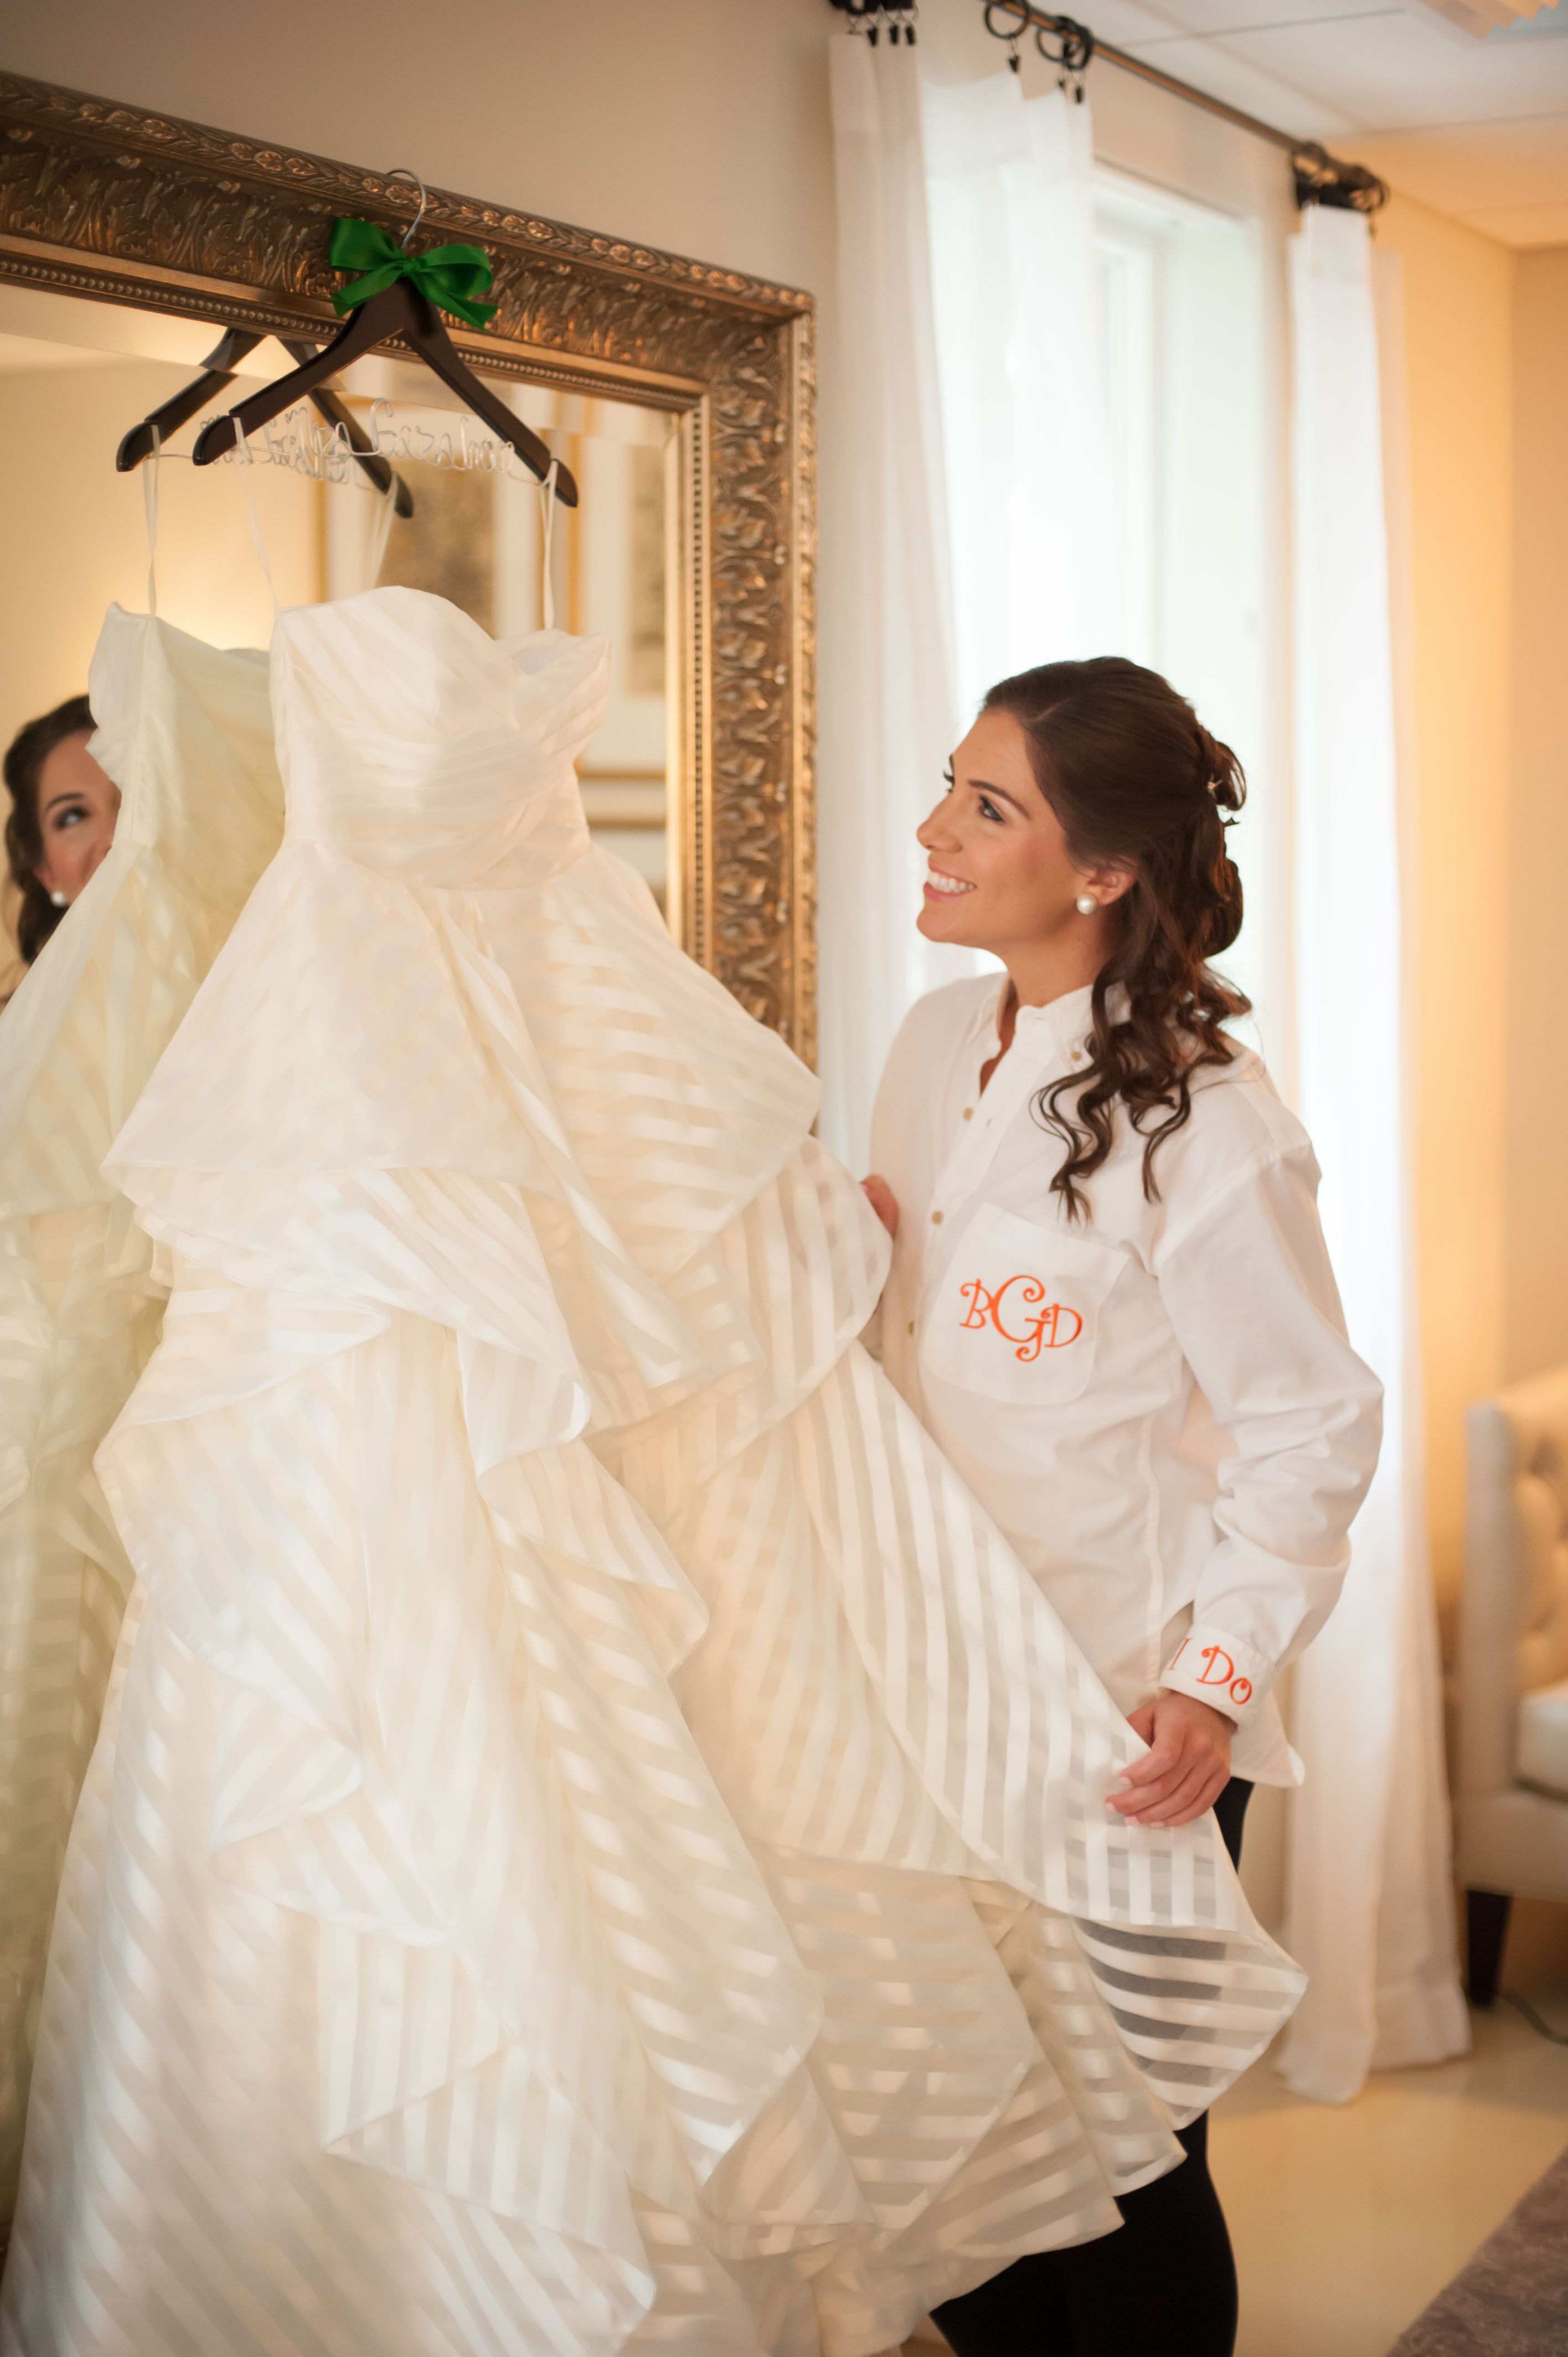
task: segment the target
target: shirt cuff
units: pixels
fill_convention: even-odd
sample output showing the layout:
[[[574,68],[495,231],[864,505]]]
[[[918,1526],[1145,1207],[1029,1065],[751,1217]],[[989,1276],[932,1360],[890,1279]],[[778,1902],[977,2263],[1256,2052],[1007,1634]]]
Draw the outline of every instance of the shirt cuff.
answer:
[[[1276,1674],[1275,1665],[1256,1650],[1210,1624],[1197,1624],[1191,1629],[1161,1674],[1161,1687],[1187,1695],[1221,1711],[1241,1727],[1251,1723],[1259,1715]]]

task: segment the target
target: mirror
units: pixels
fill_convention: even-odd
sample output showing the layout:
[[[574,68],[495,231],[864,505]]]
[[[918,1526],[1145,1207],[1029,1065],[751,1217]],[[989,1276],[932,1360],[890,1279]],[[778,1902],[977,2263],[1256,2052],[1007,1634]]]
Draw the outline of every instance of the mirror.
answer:
[[[447,597],[494,636],[517,636],[544,626],[546,555],[554,622],[573,634],[604,634],[613,650],[610,710],[581,764],[585,808],[595,837],[634,866],[679,925],[671,856],[671,698],[666,672],[678,633],[666,626],[679,428],[668,411],[511,381],[499,389],[576,477],[583,498],[575,510],[553,502],[546,550],[545,503],[532,478],[421,367],[376,354],[336,381],[349,409],[395,466],[413,500],[413,515],[398,518],[312,407],[288,412],[251,444],[257,512],[278,597],[285,605],[342,597],[378,583],[400,583]],[[153,498],[158,612],[177,627],[216,644],[266,646],[273,603],[253,544],[244,476],[232,458],[198,471],[188,457],[201,418],[182,428],[157,461],[125,476],[114,471],[115,448],[129,427],[188,382],[215,340],[210,325],[0,285],[0,497],[9,522],[7,565],[0,587],[0,746],[29,719],[85,691],[88,662],[108,605],[145,610],[148,591],[148,492]],[[270,336],[240,364],[237,382],[210,405],[224,408],[294,363]],[[3,946],[6,989],[17,979],[13,889]]]
[[[796,290],[448,190],[430,188],[416,242],[478,243],[489,260],[495,312],[484,332],[452,327],[456,347],[571,465],[585,493],[575,522],[562,510],[550,556],[558,619],[616,642],[616,710],[588,756],[584,790],[593,826],[661,892],[668,923],[683,948],[810,1061],[814,1051],[813,670],[815,491],[813,301]],[[382,166],[338,162],[0,70],[0,396],[11,542],[0,664],[0,730],[78,690],[105,604],[145,606],[142,480],[113,469],[117,438],[196,370],[224,329],[320,342],[333,331],[331,221],[346,214],[413,234],[419,199]],[[418,512],[375,559],[380,577],[439,582],[504,630],[529,625],[542,558],[537,493],[526,484],[433,465],[444,437],[472,432],[429,376],[389,348],[349,371],[344,393],[367,419],[388,399]],[[263,643],[272,612],[251,546],[242,479],[231,466],[196,470],[176,457],[160,467],[158,568],[161,610],[213,641]],[[336,595],[365,577],[376,503],[363,491],[284,464],[253,478],[282,597]],[[269,342],[246,365],[263,375],[283,364]]]

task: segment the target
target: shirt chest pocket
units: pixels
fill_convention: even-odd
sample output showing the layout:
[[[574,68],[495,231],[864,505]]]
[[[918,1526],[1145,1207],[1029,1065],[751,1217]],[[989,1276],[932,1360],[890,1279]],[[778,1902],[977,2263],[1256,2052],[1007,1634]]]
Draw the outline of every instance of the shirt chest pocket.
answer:
[[[1130,1260],[1126,1252],[1029,1222],[995,1206],[979,1209],[960,1236],[941,1278],[929,1296],[919,1352],[922,1378],[1014,1405],[1049,1405],[1076,1400],[1086,1391],[1099,1351],[1105,1303]]]

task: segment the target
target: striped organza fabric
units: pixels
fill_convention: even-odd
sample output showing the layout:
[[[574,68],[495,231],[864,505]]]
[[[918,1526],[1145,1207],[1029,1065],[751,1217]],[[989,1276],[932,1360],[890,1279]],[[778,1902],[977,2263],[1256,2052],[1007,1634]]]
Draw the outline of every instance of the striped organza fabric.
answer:
[[[570,770],[604,700],[604,650],[552,635],[508,647],[433,598],[394,589],[281,618],[273,666],[290,830],[109,1161],[176,1273],[163,1340],[97,1464],[139,1583],[62,1889],[0,2344],[16,2357],[131,2357],[156,2347],[244,2357],[869,2357],[1013,2256],[1112,2229],[1114,2197],[1176,2165],[1173,2133],[1259,2052],[1294,2004],[1300,1975],[1251,1921],[1212,1827],[1142,1831],[1105,1813],[1107,1785],[1138,1745],[1026,1575],[856,1342],[885,1276],[884,1239],[853,1180],[813,1143],[811,1076],[673,946],[641,884],[585,840]]]
[[[15,2193],[38,2003],[66,1837],[96,1732],[131,1573],[91,1470],[91,1459],[156,1342],[165,1289],[153,1276],[151,1245],[100,1166],[250,890],[279,845],[284,817],[263,653],[216,651],[155,619],[111,608],[90,672],[95,755],[123,792],[114,844],[0,1017],[0,2217],[9,2216]]]

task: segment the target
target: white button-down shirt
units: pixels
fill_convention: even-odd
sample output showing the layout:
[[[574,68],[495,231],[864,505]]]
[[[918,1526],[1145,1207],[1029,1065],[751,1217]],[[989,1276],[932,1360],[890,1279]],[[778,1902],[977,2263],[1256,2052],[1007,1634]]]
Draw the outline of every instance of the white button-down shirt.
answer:
[[[1318,1173],[1307,1137],[1251,1050],[1195,1078],[1190,1121],[1158,1147],[1154,1202],[1143,1193],[1143,1141],[1119,1112],[1109,1159],[1084,1183],[1088,1219],[1071,1222],[1050,1183],[1067,1150],[1031,1108],[1043,1087],[1087,1060],[1090,991],[1017,1012],[1015,1040],[982,1093],[981,1068],[997,1053],[1004,978],[982,977],[940,989],[915,1006],[896,1039],[874,1111],[872,1167],[891,1184],[901,1215],[879,1326],[885,1369],[1030,1569],[1122,1708],[1130,1711],[1162,1685],[1212,1702],[1236,1721],[1233,1772],[1268,1782],[1299,1779],[1271,1689],[1282,1668],[1312,1640],[1335,1603],[1348,1559],[1348,1531],[1374,1470],[1380,1434],[1380,1384],[1350,1349],[1315,1204]]]

